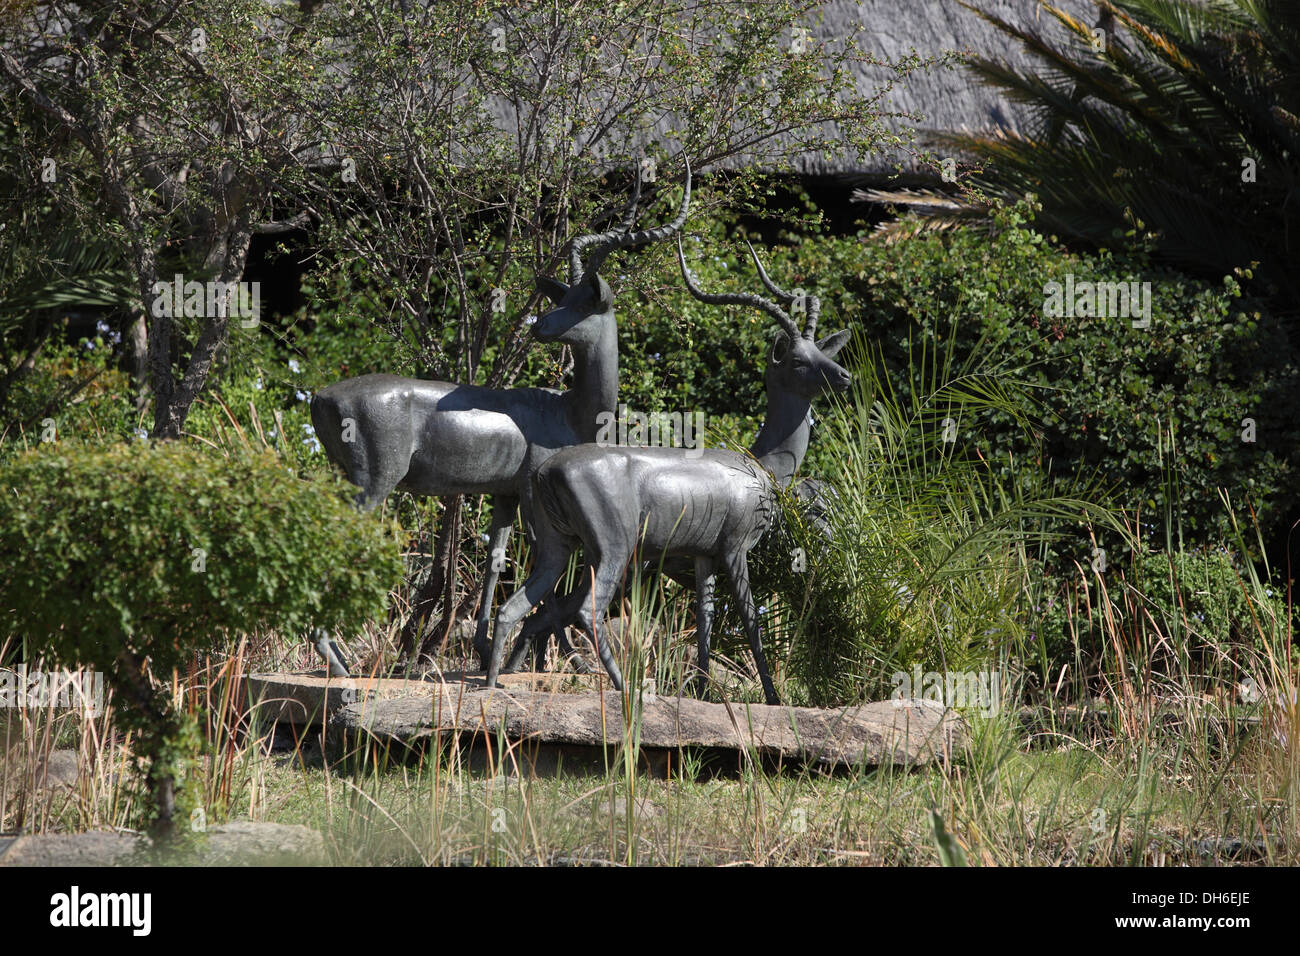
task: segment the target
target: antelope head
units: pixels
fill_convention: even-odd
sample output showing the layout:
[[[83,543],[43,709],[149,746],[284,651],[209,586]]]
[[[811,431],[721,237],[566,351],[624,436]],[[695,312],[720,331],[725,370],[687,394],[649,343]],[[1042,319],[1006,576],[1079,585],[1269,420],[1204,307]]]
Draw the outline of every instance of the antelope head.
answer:
[[[851,333],[845,329],[819,340],[815,338],[821,302],[817,296],[791,293],[776,285],[763,266],[752,246],[748,244],[762,284],[777,298],[776,302],[753,293],[704,293],[694,282],[686,266],[681,240],[678,235],[677,244],[679,263],[687,288],[695,298],[710,304],[732,304],[758,307],[776,319],[780,328],[772,347],[766,377],[769,395],[788,393],[809,402],[827,390],[844,391],[852,382],[851,374],[832,359],[847,342]],[[806,313],[806,323],[802,332],[782,304]]]
[[[600,331],[586,321],[593,316],[613,316],[613,292],[598,272],[607,256],[615,250],[663,240],[680,232],[687,218],[691,187],[690,164],[686,160],[683,198],[676,218],[667,224],[647,230],[633,231],[642,184],[639,164],[631,199],[618,226],[608,232],[578,236],[572,241],[569,253],[569,284],[545,276],[537,279],[537,289],[557,306],[540,316],[532,328],[532,334],[540,341],[578,345],[587,344],[599,337]],[[591,249],[584,264],[583,253]]]

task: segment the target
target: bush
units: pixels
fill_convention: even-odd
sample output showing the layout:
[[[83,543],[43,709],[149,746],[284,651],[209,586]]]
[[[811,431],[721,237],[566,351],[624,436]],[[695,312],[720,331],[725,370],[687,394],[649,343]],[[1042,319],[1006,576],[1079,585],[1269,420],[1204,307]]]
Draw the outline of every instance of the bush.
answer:
[[[1168,653],[1156,653],[1163,636],[1173,637],[1178,651],[1196,661],[1202,673],[1236,673],[1237,669],[1274,654],[1281,643],[1278,636],[1288,633],[1288,609],[1282,596],[1240,569],[1240,556],[1224,547],[1193,550],[1142,551],[1131,556],[1127,564],[1109,569],[1105,581],[1109,611],[1102,612],[1101,583],[1086,564],[1065,589],[1047,596],[1035,609],[1034,639],[1042,641],[1043,653],[1052,661],[1069,660],[1078,651],[1093,661],[1105,652],[1107,628],[1116,624],[1139,645],[1152,648],[1150,662],[1171,658]]]
[[[1188,545],[1213,544],[1230,536],[1230,525],[1216,490],[1226,487],[1240,503],[1253,506],[1267,538],[1277,537],[1287,516],[1278,493],[1295,481],[1290,455],[1300,437],[1294,353],[1275,318],[1252,307],[1230,278],[1218,287],[1150,266],[1141,258],[1066,255],[1015,221],[1021,213],[1010,211],[1001,232],[990,238],[967,232],[902,242],[898,251],[871,246],[846,290],[877,317],[870,325],[892,368],[905,368],[904,330],[916,329],[963,357],[980,348],[1019,358],[1025,378],[1039,386],[1046,409],[1040,448],[1008,419],[982,436],[977,450],[1013,476],[1031,464],[1053,478],[1095,479],[1113,492],[1114,504],[1141,516],[1150,542],[1179,531]],[[1136,329],[1123,318],[1050,318],[1044,315],[1044,290],[1050,281],[1064,282],[1070,273],[1080,281],[1150,281],[1152,296],[1150,328]],[[954,342],[942,340],[950,316],[958,316]],[[1242,441],[1247,417],[1254,423],[1252,441]]]
[[[174,711],[167,693],[154,691],[149,675],[164,682],[198,652],[217,646],[232,635],[270,629],[292,632],[351,625],[381,612],[402,567],[393,535],[374,519],[357,514],[348,503],[349,491],[337,480],[300,481],[274,455],[221,455],[179,443],[90,446],[64,442],[21,455],[0,469],[0,605],[9,611],[12,630],[58,661],[98,668],[115,691],[124,725],[139,734],[139,750],[149,761],[148,781],[157,804],[156,830],[171,832],[174,788],[195,738],[190,720]]]
[[[1002,210],[993,235],[967,230],[922,234],[890,244],[857,238],[811,239],[762,253],[772,275],[789,287],[800,286],[820,296],[825,325],[853,323],[882,354],[886,373],[905,399],[916,385],[908,378],[911,349],[921,342],[959,367],[984,356],[997,356],[1044,404],[1037,434],[1028,433],[1008,414],[993,411],[977,433],[958,422],[958,450],[966,456],[982,455],[1007,480],[1035,485],[1044,477],[1075,483],[1089,479],[1113,491],[1114,504],[1140,514],[1149,540],[1161,542],[1176,523],[1191,547],[1228,538],[1229,520],[1216,491],[1225,487],[1241,505],[1253,507],[1270,544],[1284,531],[1288,511],[1280,491],[1296,483],[1291,451],[1300,445],[1296,354],[1277,318],[1243,297],[1232,277],[1217,286],[1152,266],[1143,255],[1079,254],[1064,251],[1028,226],[1029,205]],[[657,328],[639,333],[663,352],[669,370],[685,360],[690,369],[658,380],[688,408],[702,407],[709,415],[742,416],[748,441],[762,414],[762,360],[771,329],[752,309],[701,307],[665,275]],[[1052,318],[1044,310],[1048,282],[1064,282],[1071,273],[1077,281],[1151,282],[1151,327],[1134,329],[1129,319],[1092,317]],[[733,290],[739,243],[709,238],[712,255],[687,256],[703,288]],[[835,465],[815,431],[804,473],[820,475]],[[640,388],[634,372],[623,374],[627,389]],[[629,401],[649,400],[650,386]],[[673,339],[682,355],[668,357]]]
[[[983,463],[985,487],[1030,500],[1059,487],[1130,513],[1146,547],[1176,539],[1189,553],[1230,539],[1234,517],[1259,526],[1268,545],[1279,541],[1288,516],[1281,490],[1295,480],[1291,454],[1300,436],[1294,351],[1277,319],[1241,295],[1234,278],[1215,286],[1151,264],[1144,254],[1082,254],[1065,251],[1030,227],[1030,205],[1000,210],[992,232],[923,233],[898,242],[812,238],[761,253],[777,281],[819,294],[825,323],[853,323],[880,355],[880,380],[897,389],[900,408],[932,402],[935,380],[913,370],[914,351],[922,347],[952,370],[997,362],[1001,381],[1036,397],[1039,406],[1031,429],[1013,409],[985,405],[977,415],[955,412],[954,460]],[[635,325],[621,318],[622,334],[653,345],[661,372],[651,377],[634,348],[623,378],[628,403],[656,407],[654,395],[709,414],[710,434],[749,444],[763,413],[761,362],[771,329],[749,309],[704,309],[680,290],[674,262],[650,259],[657,309],[642,309]],[[879,655],[888,629],[888,595],[869,595],[870,573],[836,590],[837,575],[820,578],[826,594],[801,596],[788,589],[807,577],[782,581],[780,561],[773,558],[771,586],[825,625],[810,636],[833,644],[790,646],[794,662],[827,699],[843,697],[850,686],[830,684],[836,673],[876,674],[862,650],[871,643]],[[1059,598],[1077,562],[1088,568],[1095,545],[1106,549],[1112,565],[1122,565],[1133,539],[1120,528],[1094,528],[1064,515],[1044,530],[1038,577],[1044,577],[1042,598]],[[1134,328],[1130,317],[1051,317],[1045,307],[1051,282],[1065,283],[1072,274],[1077,282],[1151,282],[1150,327]],[[737,289],[731,274],[752,272],[741,244],[714,230],[688,259],[704,289]],[[820,409],[803,474],[822,477],[844,474],[846,460],[836,412]],[[935,644],[918,631],[905,656],[935,654]],[[1051,655],[1058,665],[1074,658],[1069,648],[1054,642]],[[1240,511],[1228,513],[1217,492],[1226,488]],[[860,372],[864,358],[860,350],[849,361]],[[857,604],[865,617],[851,626]],[[1032,631],[1033,613],[1020,618]]]
[[[101,320],[94,336],[82,338],[78,343],[49,342],[35,358],[29,371],[15,376],[0,405],[0,460],[4,460],[35,444],[73,437],[124,440],[130,435],[134,417],[129,375],[120,368],[122,350],[120,335]]]

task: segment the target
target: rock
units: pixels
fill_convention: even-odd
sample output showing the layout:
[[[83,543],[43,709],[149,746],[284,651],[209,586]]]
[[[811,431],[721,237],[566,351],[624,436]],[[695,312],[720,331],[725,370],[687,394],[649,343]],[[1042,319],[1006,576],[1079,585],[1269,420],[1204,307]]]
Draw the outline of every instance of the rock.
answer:
[[[21,746],[13,749],[7,755],[0,752],[0,782],[6,781],[9,788],[34,786],[38,790],[63,790],[75,788],[79,777],[77,752],[72,750],[53,750],[42,758],[25,752]]]
[[[37,786],[44,789],[73,788],[77,785],[79,776],[78,753],[72,750],[55,750],[50,753],[38,770],[36,780]]]
[[[307,674],[252,674],[246,680],[246,699],[264,722],[321,727],[338,709],[355,702],[398,698],[430,700],[440,685],[438,674],[420,680],[399,678],[367,677],[331,678],[320,671]],[[605,679],[603,671],[599,674],[585,675],[564,672],[550,673],[521,673],[500,675],[499,685],[504,688],[544,691],[550,693],[598,688]],[[441,686],[464,686],[467,690],[482,689],[486,679],[486,674],[455,671],[440,674]]]
[[[208,829],[206,844],[198,846],[194,859],[178,858],[177,862],[206,866],[251,865],[307,865],[325,863],[324,841],[320,833],[305,826],[245,821],[235,821]],[[156,863],[144,854],[133,856],[137,849],[148,849],[150,840],[137,834],[101,831],[68,834],[58,833],[29,835],[0,839],[0,867],[102,867]]]
[[[268,723],[282,723],[308,727],[322,725],[334,711],[345,705],[359,700],[401,695],[412,697],[431,696],[433,684],[424,681],[383,678],[333,678],[320,671],[309,674],[251,674],[245,681],[246,695],[251,711]]]
[[[643,703],[639,732],[642,751],[675,751],[685,748],[729,751],[828,769],[889,764],[909,767],[944,758],[965,744],[965,727],[959,716],[935,702],[922,700],[889,700],[839,710],[746,704],[715,704],[684,697],[657,697]],[[616,693],[551,694],[524,690],[486,690],[446,685],[434,699],[395,698],[348,704],[337,711],[327,730],[327,740],[336,752],[346,752],[348,745],[365,739],[396,750],[419,747],[439,731],[493,736],[502,728],[507,738],[541,744],[598,748],[623,742],[622,694]]]
[[[207,846],[199,852],[204,865],[299,865],[323,863],[325,858],[324,840],[319,832],[305,826],[251,821],[233,821],[209,829]]]
[[[0,867],[100,867],[120,865],[127,863],[140,838],[135,834],[104,831],[90,831],[76,834],[44,834],[19,836],[11,840],[7,847],[0,848]]]

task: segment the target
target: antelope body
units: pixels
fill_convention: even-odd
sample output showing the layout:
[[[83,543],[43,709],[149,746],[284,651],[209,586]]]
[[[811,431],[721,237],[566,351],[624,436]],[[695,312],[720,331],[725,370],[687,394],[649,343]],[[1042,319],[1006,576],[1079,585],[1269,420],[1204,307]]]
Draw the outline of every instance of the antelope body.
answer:
[[[768,414],[750,453],[707,448],[699,458],[682,448],[605,447],[586,443],[559,451],[542,464],[531,479],[536,565],[521,589],[504,603],[496,622],[488,686],[494,686],[501,669],[505,641],[515,624],[555,583],[579,543],[586,563],[579,586],[563,603],[559,623],[575,622],[593,641],[614,686],[622,688],[622,678],[601,632],[602,619],[624,571],[639,547],[642,559],[677,556],[695,558],[700,687],[707,679],[716,570],[723,570],[745,626],[768,703],[779,702],[762,653],[761,635],[749,585],[747,554],[772,520],[776,486],[788,486],[808,449],[810,401],[824,390],[847,388],[851,375],[831,359],[849,338],[847,330],[814,342],[818,301],[810,296],[808,325],[802,335],[781,306],[755,295],[707,295],[695,287],[686,268],[679,237],[678,253],[683,275],[692,294],[709,303],[758,305],[778,319],[784,330],[777,335],[767,373]],[[773,284],[755,256],[763,283],[787,303],[796,299]],[[527,640],[520,639],[507,666],[512,668],[527,650]]]
[[[597,271],[613,250],[667,238],[682,228],[689,208],[691,174],[687,163],[682,204],[674,221],[654,229],[632,232],[641,186],[640,176],[621,224],[612,231],[575,238],[569,252],[570,284],[539,276],[537,289],[557,306],[540,317],[531,328],[535,339],[571,346],[574,366],[573,387],[564,392],[539,388],[498,389],[377,374],[360,376],[322,388],[311,400],[312,423],[327,455],[360,490],[355,502],[363,511],[375,508],[398,486],[418,495],[488,494],[492,496],[491,561],[484,580],[473,645],[485,665],[489,655],[487,636],[492,598],[517,506],[527,516],[531,508],[530,474],[557,449],[595,440],[601,413],[616,411],[618,395],[618,343],[612,291]],[[590,247],[591,253],[585,266],[581,254]]]

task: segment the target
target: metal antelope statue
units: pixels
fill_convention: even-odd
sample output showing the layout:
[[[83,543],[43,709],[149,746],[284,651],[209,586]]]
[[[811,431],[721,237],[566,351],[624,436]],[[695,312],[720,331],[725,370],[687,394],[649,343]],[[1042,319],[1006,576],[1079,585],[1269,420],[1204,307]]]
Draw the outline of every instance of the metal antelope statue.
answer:
[[[749,585],[747,555],[773,517],[775,485],[788,486],[808,450],[811,401],[825,391],[847,389],[851,374],[832,359],[850,337],[847,329],[815,342],[820,300],[807,296],[807,323],[802,333],[780,304],[754,294],[706,294],[697,287],[688,272],[678,236],[678,258],[687,287],[695,297],[709,304],[736,304],[760,307],[780,324],[766,373],[767,415],[749,454],[708,448],[696,458],[683,448],[609,447],[587,444],[564,449],[549,458],[533,476],[536,566],[522,587],[503,604],[496,621],[488,686],[493,686],[502,668],[504,643],[519,620],[551,590],[579,543],[586,563],[578,589],[562,601],[561,622],[574,621],[592,640],[615,687],[622,689],[622,677],[602,633],[604,614],[634,552],[653,563],[662,555],[694,557],[696,577],[699,690],[707,686],[715,572],[722,569],[743,620],[768,704],[779,702],[764,659],[758,619]],[[750,247],[763,285],[782,303],[789,306],[798,298],[775,285]],[[527,651],[527,641],[522,637],[511,656],[512,666]]]
[[[672,222],[652,229],[633,231],[641,187],[639,168],[630,202],[619,225],[610,231],[576,237],[569,248],[569,284],[539,276],[536,288],[556,305],[533,324],[531,333],[540,341],[567,344],[573,352],[574,381],[567,391],[539,388],[499,389],[378,374],[360,376],[322,388],[311,401],[311,418],[327,455],[361,491],[356,496],[357,507],[370,511],[398,486],[420,496],[492,495],[491,555],[479,606],[474,646],[485,667],[489,656],[487,634],[492,599],[517,505],[527,515],[532,504],[528,477],[559,448],[595,440],[601,412],[615,413],[618,400],[618,343],[613,294],[598,270],[613,251],[668,238],[678,232],[686,221],[691,193],[691,170],[686,162],[681,207]]]

